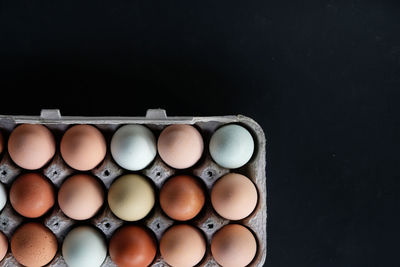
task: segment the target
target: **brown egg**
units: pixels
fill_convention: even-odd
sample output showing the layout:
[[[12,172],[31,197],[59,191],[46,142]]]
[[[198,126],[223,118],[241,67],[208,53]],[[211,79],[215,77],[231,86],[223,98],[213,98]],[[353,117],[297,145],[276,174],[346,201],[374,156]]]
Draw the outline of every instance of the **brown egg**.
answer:
[[[23,216],[30,218],[36,218],[41,216],[46,213],[49,209],[53,207],[55,201],[54,190],[51,182],[44,176],[40,174],[36,173],[27,173],[18,177],[13,183],[10,189],[10,202],[12,206],[17,212]]]
[[[0,232],[0,261],[4,258],[7,253],[8,249],[8,240],[4,233]]]
[[[221,266],[232,267],[242,267],[246,266],[251,263],[251,262],[255,256],[257,249],[257,244],[253,234],[246,228],[238,224],[230,224],[223,227],[215,233],[212,239],[211,244],[211,251],[214,258]]]
[[[58,193],[58,202],[61,209],[68,217],[77,220],[85,220],[94,216],[102,206],[104,202],[104,191],[100,181],[96,178],[87,174],[77,174],[70,177],[62,184]]]
[[[77,170],[84,171],[90,170],[97,166],[104,158],[106,154],[106,142],[104,137],[100,131],[95,127],[91,125],[75,125],[67,130],[62,138],[60,146],[60,151],[63,159],[69,166]]]
[[[194,218],[201,210],[205,202],[205,197],[203,189],[200,183],[197,178],[187,175],[179,175],[168,179],[162,187],[160,193],[160,204],[163,211],[170,217],[175,220],[185,221]]]
[[[4,147],[4,138],[1,130],[0,133],[0,155],[3,151]]]
[[[25,169],[34,170],[41,168],[51,160],[55,153],[56,147],[53,135],[45,126],[37,124],[23,124],[16,127],[12,132],[8,140],[8,151],[11,158],[17,165]]]
[[[48,228],[41,224],[32,222],[24,224],[17,229],[14,233],[11,239],[11,251],[16,260],[21,264],[25,266],[43,266],[50,262],[54,257],[57,251],[57,241],[55,236]]]
[[[161,255],[166,262],[170,265],[174,267],[189,267],[194,266],[200,262],[204,256],[206,249],[206,243],[204,238],[201,232],[196,228],[189,225],[184,224],[180,225],[176,225],[169,228],[163,235],[160,241],[160,251]]]
[[[165,162],[170,166],[177,169],[183,169],[188,168],[192,166],[201,158],[203,151],[204,147],[203,140],[201,135],[196,128],[190,125],[177,124],[175,125],[171,125],[165,128],[161,133],[158,140],[158,151],[161,158]]]
[[[157,245],[155,240],[152,234],[149,230],[139,226],[129,225],[120,228],[114,233],[110,241],[109,250],[110,256],[114,263],[115,263],[120,267],[143,267],[148,266],[151,264],[155,257],[157,249]]]
[[[234,173],[229,173],[218,180],[213,186],[211,196],[212,205],[218,214],[227,219],[232,220],[239,220],[249,216],[256,206],[258,198],[257,191],[255,186],[250,179],[240,174]]]

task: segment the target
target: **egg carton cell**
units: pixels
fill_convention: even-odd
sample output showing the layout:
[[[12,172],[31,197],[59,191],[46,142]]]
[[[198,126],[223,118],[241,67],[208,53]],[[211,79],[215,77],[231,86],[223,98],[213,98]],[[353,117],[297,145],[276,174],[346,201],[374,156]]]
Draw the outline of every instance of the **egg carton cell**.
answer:
[[[61,246],[65,236],[73,228],[79,225],[92,225],[103,233],[108,247],[110,239],[115,231],[123,225],[141,225],[147,227],[153,232],[158,244],[162,235],[168,228],[177,223],[166,215],[162,210],[159,203],[159,193],[162,186],[168,178],[180,174],[192,175],[199,178],[204,185],[206,198],[205,205],[199,214],[187,223],[196,227],[203,233],[207,243],[206,255],[197,266],[218,266],[217,262],[212,258],[210,247],[212,236],[222,227],[230,223],[238,223],[246,227],[254,234],[257,244],[257,254],[249,266],[263,267],[267,253],[267,218],[265,156],[266,140],[262,129],[253,119],[243,116],[185,117],[168,117],[163,109],[148,110],[146,117],[90,117],[62,116],[58,110],[43,110],[40,116],[24,116],[0,115],[0,128],[3,133],[5,141],[16,126],[24,123],[45,125],[54,135],[57,146],[56,152],[51,161],[42,168],[34,171],[44,175],[52,182],[57,193],[63,181],[74,174],[83,173],[69,167],[61,157],[59,146],[63,133],[73,125],[82,124],[91,124],[101,131],[105,138],[107,145],[107,152],[103,161],[92,170],[84,172],[99,178],[103,182],[104,188],[107,192],[114,180],[122,175],[131,173],[140,174],[150,179],[155,190],[156,202],[150,213],[142,220],[135,222],[125,222],[114,215],[107,203],[107,194],[103,205],[93,218],[83,221],[77,221],[67,217],[60,209],[57,203],[43,216],[34,220],[43,224],[55,234],[58,242],[58,250],[56,256],[48,265],[54,267],[67,266],[62,256]],[[154,134],[157,139],[163,129],[169,125],[176,124],[184,124],[193,125],[202,135],[204,142],[204,151],[200,160],[192,167],[180,170],[172,168],[162,161],[159,155],[145,168],[139,171],[129,171],[122,168],[113,160],[109,149],[112,135],[120,126],[130,124],[140,124],[149,128]],[[242,174],[251,179],[257,188],[258,196],[258,202],[254,211],[247,218],[237,221],[231,221],[223,218],[214,211],[210,201],[211,189],[214,183],[221,177],[230,172],[234,172]],[[231,170],[221,167],[212,160],[208,150],[208,146],[211,136],[216,129],[225,124],[238,124],[248,129],[254,139],[255,149],[253,155],[247,164],[237,169]],[[23,223],[32,220],[21,216],[13,209],[8,201],[5,207],[0,213],[0,230],[10,239],[16,228]],[[20,168],[13,162],[5,149],[1,155],[0,164],[0,180],[6,187],[8,191],[14,180],[22,173],[27,171]],[[0,262],[0,266],[21,266],[15,259],[9,250],[4,259]],[[151,266],[168,266],[161,256],[159,250]],[[107,267],[116,266],[108,254],[102,266]]]

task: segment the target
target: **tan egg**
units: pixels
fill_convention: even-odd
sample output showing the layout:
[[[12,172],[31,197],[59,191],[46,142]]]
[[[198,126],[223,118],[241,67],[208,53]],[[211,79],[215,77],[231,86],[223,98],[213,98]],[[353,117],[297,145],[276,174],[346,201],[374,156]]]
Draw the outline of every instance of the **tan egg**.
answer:
[[[7,253],[8,249],[8,240],[4,233],[2,232],[0,232],[0,261],[4,258]]]
[[[13,255],[17,261],[21,264],[25,266],[43,266],[49,263],[54,257],[57,251],[57,241],[55,236],[48,228],[43,225],[39,223],[32,222],[21,225],[13,234],[11,240],[11,250]]]
[[[203,140],[201,135],[196,128],[190,125],[177,124],[175,125],[171,125],[165,128],[161,133],[158,140],[158,151],[161,158],[165,162],[170,166],[177,169],[183,169],[188,168],[192,166],[201,158],[203,151],[204,147]]]
[[[165,232],[161,238],[160,243],[160,251],[161,255],[166,262],[170,265],[174,267],[189,267],[194,266],[200,262],[204,256],[206,249],[206,243],[204,237],[200,231],[200,230],[190,225],[183,224],[181,225],[176,225],[171,227]]]
[[[241,225],[237,224],[230,224],[223,227],[215,233],[212,239],[211,244],[211,251],[213,256],[217,263],[224,267],[242,267],[246,266],[251,263],[256,254],[257,248],[257,244],[254,236],[248,229]]]
[[[43,215],[53,207],[55,202],[54,189],[52,183],[44,176],[38,173],[27,173],[18,177],[13,183],[10,189],[10,202],[12,206],[17,212],[23,216],[30,218],[35,218],[39,217]]]
[[[62,184],[58,193],[58,202],[61,209],[68,217],[77,220],[85,220],[94,216],[102,206],[104,202],[104,191],[100,181],[96,178],[87,174],[77,174],[70,177]]]
[[[218,180],[213,186],[211,196],[212,205],[216,212],[223,217],[230,220],[239,220],[249,216],[256,207],[258,198],[257,189],[250,179],[243,175],[235,173],[229,173]]]
[[[41,168],[51,160],[55,153],[56,147],[53,135],[45,126],[37,124],[23,124],[16,127],[12,132],[8,140],[8,151],[11,158],[16,164],[22,168],[30,170],[35,170]]]
[[[63,135],[60,146],[60,151],[63,159],[69,166],[77,170],[84,171],[90,170],[96,167],[104,158],[106,154],[106,142],[102,133],[95,127],[91,125],[75,125],[68,129]]]
[[[194,218],[201,210],[204,205],[205,201],[205,195],[201,183],[194,177],[187,175],[179,175],[168,179],[162,187],[160,193],[160,204],[163,211],[170,217],[175,220],[185,221]]]

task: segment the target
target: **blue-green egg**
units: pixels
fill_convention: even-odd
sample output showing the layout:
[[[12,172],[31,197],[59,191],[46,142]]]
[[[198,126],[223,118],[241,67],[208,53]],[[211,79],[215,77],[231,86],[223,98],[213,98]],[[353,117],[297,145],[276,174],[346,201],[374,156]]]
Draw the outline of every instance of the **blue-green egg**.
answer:
[[[107,248],[104,237],[101,232],[93,227],[89,226],[78,226],[69,232],[66,236],[63,243],[62,248],[62,254],[64,259],[66,263],[69,267],[100,267],[104,261],[106,257],[107,253]]]
[[[247,163],[251,158],[253,154],[254,150],[254,141],[251,135],[247,129],[239,125],[233,124],[229,124],[221,127],[215,131],[211,138],[209,145],[209,149],[211,156],[216,163],[221,166],[225,168],[231,169],[235,169],[241,167]]]

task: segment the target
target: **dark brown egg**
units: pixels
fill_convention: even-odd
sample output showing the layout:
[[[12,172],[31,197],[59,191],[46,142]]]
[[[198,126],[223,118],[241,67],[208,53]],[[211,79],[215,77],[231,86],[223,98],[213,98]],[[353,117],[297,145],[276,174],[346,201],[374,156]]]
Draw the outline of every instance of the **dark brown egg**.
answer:
[[[116,231],[112,237],[110,241],[109,251],[111,259],[120,267],[141,267],[150,265],[154,258],[156,254],[157,249],[157,245],[155,240],[153,236],[149,231],[149,230],[139,226],[130,225],[128,226],[124,226]]]

